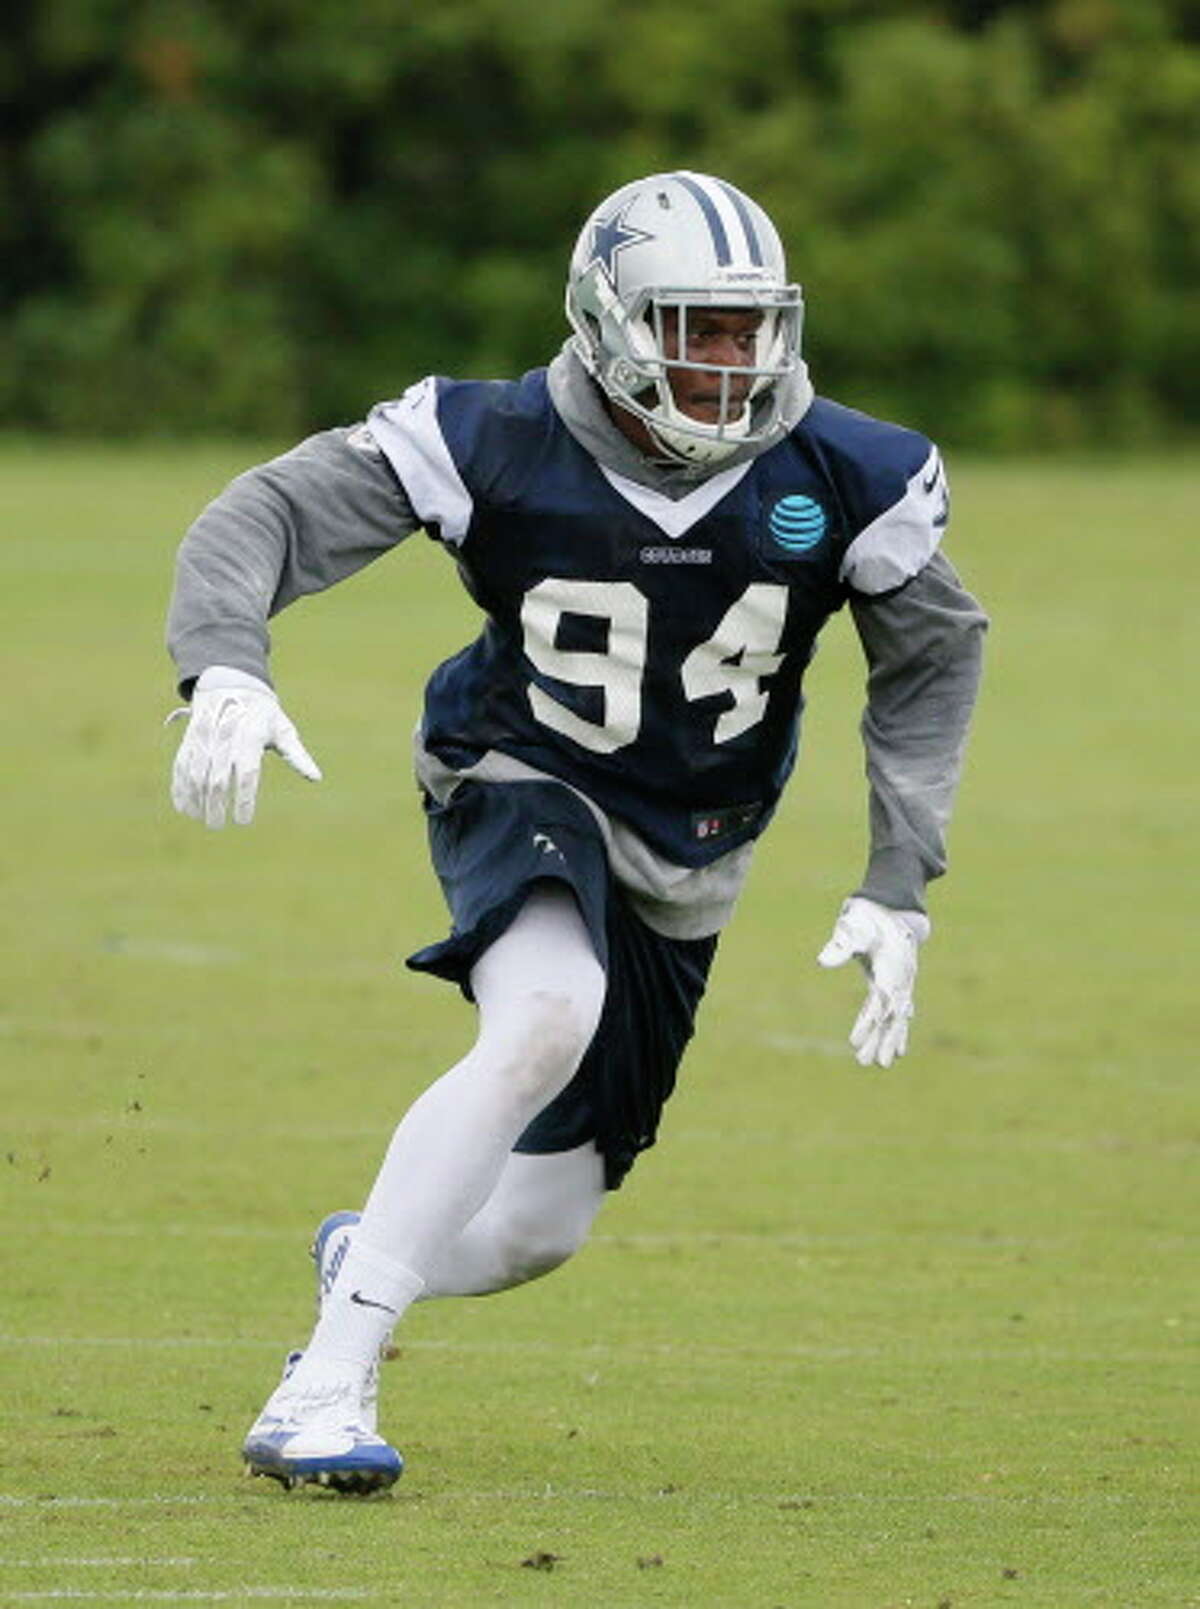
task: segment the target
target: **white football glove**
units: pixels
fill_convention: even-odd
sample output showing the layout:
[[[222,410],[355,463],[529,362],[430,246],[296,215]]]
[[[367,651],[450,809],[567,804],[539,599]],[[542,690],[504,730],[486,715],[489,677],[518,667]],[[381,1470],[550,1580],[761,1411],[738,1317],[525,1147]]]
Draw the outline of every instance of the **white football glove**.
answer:
[[[918,962],[918,948],[930,935],[930,922],[922,912],[893,910],[857,895],[844,901],[830,939],[817,957],[819,964],[830,969],[841,965],[855,956],[869,979],[867,997],[849,1038],[859,1064],[888,1067],[905,1052]]]
[[[188,724],[174,763],[171,793],[174,809],[213,828],[223,827],[229,805],[234,823],[246,826],[253,818],[264,750],[273,749],[302,776],[313,781],[321,781],[321,772],[268,684],[248,673],[222,665],[207,668],[196,681],[190,709],[177,710],[167,720],[188,717]]]

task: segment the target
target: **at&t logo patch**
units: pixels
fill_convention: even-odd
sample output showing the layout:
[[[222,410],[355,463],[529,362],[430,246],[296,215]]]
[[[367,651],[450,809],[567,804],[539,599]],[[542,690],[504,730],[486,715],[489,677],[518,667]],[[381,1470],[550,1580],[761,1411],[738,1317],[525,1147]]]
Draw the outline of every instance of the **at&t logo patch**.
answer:
[[[779,546],[792,553],[807,552],[816,546],[824,536],[827,528],[827,518],[823,507],[813,498],[798,493],[781,498],[771,510],[768,523],[771,536]]]

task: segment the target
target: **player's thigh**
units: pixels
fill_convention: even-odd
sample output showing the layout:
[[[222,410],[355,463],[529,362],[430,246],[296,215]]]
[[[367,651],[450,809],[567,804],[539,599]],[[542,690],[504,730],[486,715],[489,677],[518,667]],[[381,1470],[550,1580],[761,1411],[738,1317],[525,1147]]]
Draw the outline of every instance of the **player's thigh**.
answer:
[[[610,914],[608,986],[601,1021],[575,1076],[529,1125],[516,1142],[518,1150],[535,1154],[560,1151],[592,1138],[605,1159],[608,1188],[617,1188],[640,1153],[654,1144],[663,1110],[674,1088],[680,1064],[691,1035],[717,945],[716,936],[692,940],[672,939],[652,932],[637,917],[614,902]]]
[[[510,1045],[526,1064],[533,1062],[577,1066],[599,1025],[605,995],[606,977],[572,887],[559,881],[534,882],[508,926],[481,954],[470,971],[470,986],[479,1008],[479,1045],[488,1052],[501,1054]]]

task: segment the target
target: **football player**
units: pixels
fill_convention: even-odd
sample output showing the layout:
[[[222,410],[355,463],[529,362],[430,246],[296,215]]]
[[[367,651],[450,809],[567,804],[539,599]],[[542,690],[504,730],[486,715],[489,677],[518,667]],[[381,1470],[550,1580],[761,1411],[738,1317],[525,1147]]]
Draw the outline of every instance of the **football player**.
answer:
[[[263,752],[272,748],[306,778],[321,776],[269,681],[267,619],[300,597],[338,582],[420,530],[444,548],[484,616],[479,638],[432,673],[414,749],[433,861],[451,914],[451,935],[412,956],[408,965],[453,981],[477,1009],[478,1035],[467,1056],[432,1082],[399,1123],[362,1210],[325,1220],[314,1244],[321,1301],[315,1330],[247,1436],[244,1455],[253,1472],[355,1492],[390,1485],[403,1466],[375,1425],[376,1363],[402,1313],[417,1299],[498,1291],[557,1267],[581,1245],[604,1198],[654,1140],[725,923],[796,758],[804,673],[825,620],[847,603],[869,666],[865,736],[871,839],[863,878],[838,913],[821,964],[859,960],[868,986],[850,1041],[860,1063],[889,1066],[906,1048],[928,881],[944,871],[944,838],[978,680],[984,616],[941,551],[949,500],[939,452],[924,436],[815,396],[801,354],[802,297],[770,219],[752,199],[720,178],[680,170],[640,179],[604,199],[584,225],[570,262],[565,303],[571,334],[553,362],[510,382],[425,378],[351,428],[329,429],[235,480],[197,519],[181,546],[168,637],[190,713],[172,778],[175,807],[212,827],[252,820]]]

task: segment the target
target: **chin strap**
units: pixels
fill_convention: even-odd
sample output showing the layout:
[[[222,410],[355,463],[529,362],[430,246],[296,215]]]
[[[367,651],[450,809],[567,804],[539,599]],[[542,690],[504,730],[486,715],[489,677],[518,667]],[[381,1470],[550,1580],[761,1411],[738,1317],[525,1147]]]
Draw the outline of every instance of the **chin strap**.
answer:
[[[696,433],[696,421],[692,421],[678,408],[673,399],[668,399],[666,404],[667,420],[647,422],[647,426],[656,443],[676,462],[699,465],[713,465],[728,459],[743,446],[751,425],[751,407],[749,403],[744,404],[739,416],[724,426],[720,434],[711,437]]]
[[[679,410],[671,396],[666,399],[667,421],[659,421],[640,416],[655,444],[672,464],[702,469],[712,467],[731,458],[745,446],[753,422],[754,400],[747,401],[740,418],[726,426],[721,436],[712,438],[696,433],[696,424]],[[797,425],[811,406],[815,394],[806,363],[798,358],[794,372],[774,386],[774,405],[778,411],[778,430],[767,437],[762,447],[769,446]]]

